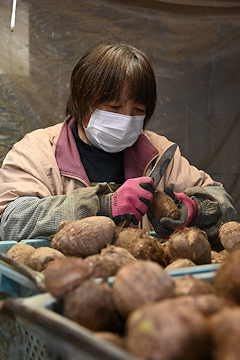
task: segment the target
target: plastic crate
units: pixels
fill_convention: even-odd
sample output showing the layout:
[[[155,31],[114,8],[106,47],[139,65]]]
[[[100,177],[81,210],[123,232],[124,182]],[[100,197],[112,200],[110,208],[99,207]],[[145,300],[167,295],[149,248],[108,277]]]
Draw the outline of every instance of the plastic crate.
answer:
[[[25,297],[33,295],[39,293],[37,287],[33,281],[22,274],[15,267],[8,264],[3,261],[0,261],[0,300],[9,297]],[[45,239],[32,239],[30,240],[22,240],[21,242],[32,246],[36,248],[40,246],[50,246],[50,242]],[[18,243],[15,241],[0,241],[0,253],[7,255],[8,250],[14,245]]]
[[[31,332],[38,338],[44,339],[45,347],[41,359],[50,360],[140,360],[124,350],[106,341],[95,338],[94,333],[82,326],[66,318],[58,313],[56,309],[58,308],[57,300],[48,293],[44,293],[23,299],[7,300],[4,304],[4,308],[12,313],[16,318],[16,322],[26,329],[31,329]],[[36,354],[33,354],[33,359],[37,359]]]
[[[108,342],[95,338],[93,332],[70,320],[61,315],[58,311],[58,301],[48,293],[38,294],[34,284],[23,276],[7,266],[5,264],[0,270],[3,281],[1,286],[6,293],[12,297],[18,297],[18,299],[8,299],[3,303],[4,315],[0,315],[0,328],[1,336],[0,359],[9,360],[100,360],[139,360],[127,352]],[[165,270],[173,277],[189,274],[197,278],[206,280],[213,282],[217,270],[221,264],[209,264],[169,270]],[[24,242],[36,247],[41,246],[51,246],[47,240],[35,240],[25,240]],[[0,244],[4,246],[6,252],[15,242],[8,243],[10,244]],[[108,277],[108,282],[111,286],[114,281],[115,277]],[[12,281],[16,281],[11,290],[9,287]],[[95,279],[99,283],[102,279]]]
[[[124,351],[113,345],[103,341],[94,338],[92,332],[57,313],[57,300],[48,293],[40,294],[34,283],[24,276],[20,274],[11,266],[0,261],[0,267],[2,299],[6,299],[2,302],[2,308],[0,314],[0,331],[1,335],[0,344],[0,360],[7,360],[111,360],[139,360]],[[37,248],[39,246],[50,246],[50,241],[42,239],[35,239],[21,241]],[[0,252],[6,254],[9,249],[17,242],[14,241],[0,242]]]
[[[35,336],[30,328],[23,327],[12,315],[1,311],[0,316],[0,360],[45,360],[45,343],[43,339],[37,336]],[[12,266],[0,260],[0,299],[2,300],[8,298],[26,298],[39,294],[39,291],[36,283],[18,271]],[[50,246],[48,241],[44,239],[35,239],[33,240],[23,240],[22,242],[29,244],[36,248],[40,246]],[[0,252],[6,255],[8,250],[18,242],[13,241],[0,241]]]
[[[105,341],[95,338],[93,332],[65,317],[60,314],[58,301],[50,293],[45,293],[22,299],[9,300],[5,303],[5,307],[16,317],[16,323],[28,332],[30,328],[33,339],[41,339],[38,343],[32,350],[24,350],[28,355],[31,351],[32,358],[24,357],[24,359],[65,360],[135,360],[139,360],[127,352],[122,350],[114,345]],[[213,282],[217,270],[220,264],[210,264],[169,270],[167,271],[170,275],[175,277],[189,274],[197,278],[207,280]],[[108,277],[108,282],[111,286],[114,281],[115,277]],[[44,350],[38,346],[44,343]],[[102,279],[95,279],[99,283]]]
[[[20,243],[22,243],[30,245],[36,248],[42,246],[46,246],[51,247],[51,243],[49,240],[45,239],[30,239],[26,240],[21,240]],[[19,242],[13,241],[0,241],[0,252],[6,254],[7,254],[8,250],[14,245],[18,243]]]
[[[167,271],[169,275],[173,276],[173,277],[186,275],[190,275],[198,279],[206,280],[207,281],[213,284],[216,273],[216,272],[220,266],[220,264],[208,264],[204,265],[199,265],[187,267],[178,268],[169,270],[165,270]]]

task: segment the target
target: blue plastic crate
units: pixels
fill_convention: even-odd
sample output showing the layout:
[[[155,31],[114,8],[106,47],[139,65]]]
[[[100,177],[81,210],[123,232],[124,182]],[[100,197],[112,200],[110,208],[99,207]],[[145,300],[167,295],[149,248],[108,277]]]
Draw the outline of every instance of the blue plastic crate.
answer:
[[[37,288],[33,281],[32,281],[25,276],[20,273],[12,266],[0,260],[0,298],[13,297],[24,297],[33,295],[39,293]],[[22,240],[21,242],[32,246],[36,248],[40,246],[51,246],[49,241],[45,239],[32,239],[30,240]],[[14,245],[18,243],[15,241],[0,241],[0,252],[6,255],[8,250]]]
[[[0,359],[9,360],[76,360],[140,360],[110,343],[94,338],[93,333],[89,330],[59,314],[56,310],[57,306],[57,300],[48,293],[41,294],[37,293],[30,281],[6,266],[5,264],[0,272],[2,272],[2,289],[6,290],[7,294],[11,294],[19,299],[8,299],[8,309],[11,314],[10,318],[7,314],[0,316],[0,332],[2,334],[2,345],[0,348]],[[212,282],[218,269],[221,264],[208,264],[169,270],[165,270],[173,277],[189,274],[197,278],[207,280]],[[24,242],[35,247],[42,246],[51,246],[48,240],[36,240],[24,240]],[[5,253],[17,242],[8,242],[8,244],[0,244]],[[108,277],[108,282],[111,286],[114,281],[115,277]],[[103,279],[95,279],[96,283]],[[16,282],[11,286],[11,281]]]
[[[198,279],[200,279],[208,281],[213,284],[216,273],[221,264],[207,264],[205,265],[200,265],[185,267],[168,270],[165,270],[169,273],[168,274],[174,277],[186,275],[190,275]]]
[[[26,244],[30,245],[36,248],[42,246],[46,246],[51,247],[51,243],[49,240],[45,239],[29,239],[25,240],[21,240],[20,242]],[[6,254],[7,254],[8,250],[14,245],[18,243],[19,242],[14,241],[0,241],[0,252]]]
[[[10,304],[10,308],[14,312],[19,323],[26,327],[27,326],[31,327],[35,336],[41,337],[45,343],[44,356],[44,360],[76,360],[139,360],[139,359],[111,344],[102,340],[96,339],[91,331],[59,314],[57,309],[58,307],[58,301],[48,293],[44,293],[20,300],[18,298],[15,303]],[[165,270],[173,277],[187,275],[191,275],[199,279],[203,279],[212,282],[220,265],[220,264],[208,264],[169,270]],[[107,278],[109,285],[114,284],[115,276]],[[94,280],[98,283],[103,280],[99,278]]]
[[[0,360],[45,360],[45,343],[44,339],[33,334],[31,327],[24,326],[13,317],[7,313],[1,311],[0,316],[0,331],[1,337],[0,344]],[[0,260],[0,299],[22,298],[22,299],[37,295],[39,291],[34,281],[33,281],[18,271],[12,266]],[[50,246],[50,242],[44,239],[34,239],[32,240],[23,240],[22,242],[31,245],[36,248],[40,246]],[[0,241],[0,252],[6,255],[10,248],[18,242],[14,241]]]
[[[57,306],[57,300],[48,293],[44,293],[23,299],[19,299],[9,300],[6,306],[16,318],[18,323],[26,328],[30,328],[35,336],[42,339],[45,342],[44,357],[39,358],[46,360],[140,360],[126,351],[106,341],[96,338],[92,331],[76,323],[57,313],[55,310]]]

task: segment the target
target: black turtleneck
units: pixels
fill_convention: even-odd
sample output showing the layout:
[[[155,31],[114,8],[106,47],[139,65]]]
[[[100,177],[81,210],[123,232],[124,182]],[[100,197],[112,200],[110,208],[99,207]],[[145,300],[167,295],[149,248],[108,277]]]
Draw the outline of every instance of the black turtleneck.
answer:
[[[114,182],[120,184],[124,183],[124,169],[123,165],[124,151],[116,153],[109,153],[95,147],[87,144],[81,140],[78,134],[77,129],[77,122],[73,126],[73,133],[80,156],[82,162],[90,182],[109,182],[107,183]]]

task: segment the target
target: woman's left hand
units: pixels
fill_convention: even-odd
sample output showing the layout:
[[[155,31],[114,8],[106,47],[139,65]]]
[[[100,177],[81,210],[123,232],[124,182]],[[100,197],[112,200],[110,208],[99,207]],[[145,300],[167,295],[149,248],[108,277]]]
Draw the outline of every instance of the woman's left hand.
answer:
[[[154,228],[155,232],[161,236],[167,238],[170,236],[173,231],[178,229],[180,230],[187,226],[188,224],[192,222],[195,217],[197,213],[197,205],[195,201],[183,193],[174,193],[171,188],[168,187],[164,189],[164,192],[174,200],[178,207],[180,211],[180,215],[179,219],[175,220],[165,217],[158,221],[151,213],[148,209],[148,216],[149,220]]]

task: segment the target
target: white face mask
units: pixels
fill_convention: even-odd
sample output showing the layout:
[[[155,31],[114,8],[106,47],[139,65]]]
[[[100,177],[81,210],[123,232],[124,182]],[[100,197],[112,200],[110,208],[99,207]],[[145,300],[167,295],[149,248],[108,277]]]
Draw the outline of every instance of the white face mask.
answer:
[[[128,147],[132,146],[136,141],[143,130],[143,126],[144,120],[146,115],[130,116],[121,114],[97,109],[92,114],[89,121],[87,128],[83,125],[84,130],[87,137],[91,144],[96,147],[110,153],[114,153],[119,152],[123,150]]]

